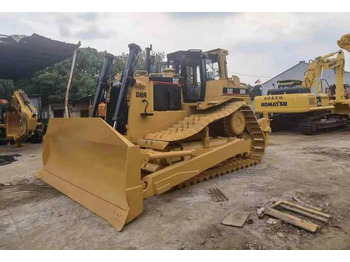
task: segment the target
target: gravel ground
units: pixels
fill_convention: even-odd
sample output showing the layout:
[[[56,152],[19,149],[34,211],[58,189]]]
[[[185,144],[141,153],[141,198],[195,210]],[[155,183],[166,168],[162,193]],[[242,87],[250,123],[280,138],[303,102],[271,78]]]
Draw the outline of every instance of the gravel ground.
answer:
[[[126,226],[122,232],[117,231],[102,219],[36,178],[34,174],[41,166],[42,144],[28,144],[21,148],[10,146],[0,146],[0,249],[350,249],[350,131],[343,131],[311,136],[287,133],[277,133],[272,135],[271,142],[261,164],[183,189],[171,191],[159,196],[149,198],[145,201],[143,214]],[[316,233],[310,233],[294,226],[279,222],[272,225],[268,224],[268,216],[258,220],[256,212],[258,206],[268,206],[278,200],[290,200],[295,196],[310,204],[322,208],[334,217]],[[220,222],[232,211],[249,212],[251,221],[242,228],[223,226]],[[206,190],[217,186],[230,200],[223,202],[213,202]]]

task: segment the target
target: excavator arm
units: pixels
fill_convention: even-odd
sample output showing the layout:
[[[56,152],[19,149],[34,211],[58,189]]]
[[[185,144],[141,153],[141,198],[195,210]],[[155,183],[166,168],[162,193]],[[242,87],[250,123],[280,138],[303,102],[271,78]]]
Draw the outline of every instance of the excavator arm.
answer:
[[[350,34],[344,34],[337,42],[338,46],[343,49],[344,49],[349,52],[350,52]],[[340,95],[338,96],[337,97],[338,102],[339,101],[343,99],[345,99],[345,95],[343,87],[342,90],[339,90]],[[338,82],[338,78],[337,76],[337,80]]]
[[[302,86],[312,89],[316,93],[322,93],[322,82],[323,72],[327,70],[334,69],[336,74],[336,88],[337,100],[341,100],[344,95],[343,85],[344,79],[344,62],[345,64],[344,54],[342,50],[338,50],[340,51],[333,52],[321,57],[317,57],[316,59],[311,62],[305,74],[302,84]],[[337,56],[334,58],[335,54]]]
[[[5,123],[6,135],[7,139],[14,140],[17,145],[21,145],[25,139],[31,135],[36,130],[38,122],[38,113],[36,109],[32,104],[26,94],[23,90],[15,90],[9,104],[7,112],[5,114]]]
[[[343,49],[344,49],[349,52],[350,52],[350,34],[345,34],[347,35],[343,35],[340,39],[340,40],[337,41],[338,46]]]

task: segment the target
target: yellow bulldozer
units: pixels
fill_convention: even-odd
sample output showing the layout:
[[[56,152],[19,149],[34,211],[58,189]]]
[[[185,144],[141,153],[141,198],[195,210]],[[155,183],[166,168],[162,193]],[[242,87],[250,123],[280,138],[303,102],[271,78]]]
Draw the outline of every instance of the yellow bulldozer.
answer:
[[[38,113],[36,109],[30,101],[26,94],[23,90],[15,90],[8,104],[2,110],[2,123],[0,127],[4,130],[2,140],[9,141],[14,141],[17,146],[22,146],[25,141],[29,139],[33,142],[38,143],[42,142],[42,126],[38,119]]]
[[[159,73],[150,73],[149,63],[146,70],[134,70],[141,50],[137,44],[130,44],[126,66],[119,78],[109,80],[108,77],[114,56],[107,53],[99,79],[89,118],[77,118],[51,119],[44,139],[43,160],[43,168],[38,171],[37,176],[74,200],[106,220],[118,230],[142,213],[144,199],[161,194],[173,188],[186,186],[257,164],[263,156],[270,134],[269,120],[265,118],[257,120],[249,105],[251,99],[246,93],[246,88],[239,83],[237,77],[229,78],[226,63],[227,50],[217,49],[205,52],[196,49],[171,53],[167,55],[168,68]]]
[[[298,81],[288,80],[280,82],[278,89],[268,90],[267,95],[255,97],[254,104],[255,112],[269,114],[271,122],[271,127],[273,131],[284,130],[291,130],[296,129],[305,134],[312,134],[323,131],[348,127],[350,118],[350,91],[349,86],[344,85],[344,64],[345,66],[344,52],[340,50],[321,57],[318,57],[311,62],[305,74],[302,82]],[[323,77],[324,70],[335,70],[336,80],[335,85],[330,85]],[[347,45],[350,39],[350,35],[345,35],[338,42],[339,46],[349,51],[350,45]]]

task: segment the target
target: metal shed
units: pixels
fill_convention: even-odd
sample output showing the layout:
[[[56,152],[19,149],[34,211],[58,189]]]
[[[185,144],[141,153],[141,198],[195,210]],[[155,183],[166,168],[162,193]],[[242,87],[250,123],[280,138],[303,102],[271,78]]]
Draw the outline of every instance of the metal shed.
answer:
[[[262,95],[266,95],[268,90],[271,89],[277,89],[278,87],[277,83],[278,81],[289,80],[298,80],[302,81],[304,77],[304,74],[307,69],[309,65],[309,64],[304,61],[300,61],[299,63],[283,72],[274,77],[262,84]],[[323,78],[326,79],[330,86],[336,82],[334,70],[328,70],[323,72]],[[344,77],[344,84],[350,84],[350,72],[345,72]]]

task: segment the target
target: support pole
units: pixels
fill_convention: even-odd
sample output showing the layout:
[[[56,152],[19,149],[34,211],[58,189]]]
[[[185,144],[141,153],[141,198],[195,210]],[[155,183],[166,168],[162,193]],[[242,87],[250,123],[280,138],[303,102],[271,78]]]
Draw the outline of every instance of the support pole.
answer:
[[[65,118],[70,118],[69,103],[69,94],[72,82],[73,75],[76,63],[76,61],[77,53],[81,43],[79,40],[78,46],[75,50],[73,54],[73,56],[71,68],[70,74],[66,90],[65,103],[65,115],[64,113]]]

